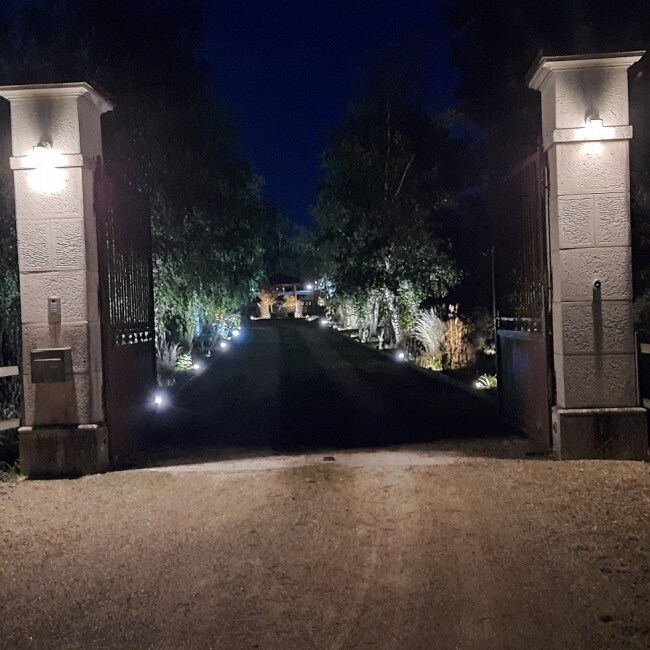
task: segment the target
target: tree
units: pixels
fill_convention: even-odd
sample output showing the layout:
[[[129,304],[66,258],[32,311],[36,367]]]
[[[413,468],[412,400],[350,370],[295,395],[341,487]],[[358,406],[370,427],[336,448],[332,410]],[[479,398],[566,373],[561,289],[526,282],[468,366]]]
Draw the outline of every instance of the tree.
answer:
[[[427,296],[441,296],[458,281],[459,275],[451,259],[448,244],[437,236],[439,223],[455,204],[458,177],[453,168],[458,158],[456,146],[445,128],[427,113],[420,100],[417,77],[408,67],[395,63],[375,71],[366,87],[352,104],[332,138],[323,160],[324,174],[319,190],[314,215],[321,230],[320,243],[324,259],[324,269],[335,281],[338,291],[348,295],[366,295],[374,291],[383,296],[397,343],[404,337],[399,308],[407,303],[418,303]]]
[[[159,326],[170,317],[183,318],[189,327],[191,305],[202,304],[206,314],[230,308],[246,300],[251,285],[263,272],[262,234],[266,215],[260,195],[261,184],[249,163],[238,155],[236,139],[218,99],[212,73],[199,56],[202,37],[202,2],[197,0],[180,3],[164,0],[142,3],[135,0],[114,0],[110,3],[96,3],[79,0],[56,0],[28,5],[12,25],[12,36],[0,45],[0,68],[5,83],[41,83],[87,80],[115,102],[115,110],[103,117],[104,153],[115,177],[148,200],[152,210],[156,299]]]
[[[495,180],[534,150],[541,134],[540,94],[526,88],[525,75],[538,55],[565,55],[645,49],[650,28],[650,4],[645,0],[628,0],[623,8],[617,0],[525,0],[515,3],[504,0],[453,0],[448,7],[447,21],[453,32],[454,63],[461,73],[457,94],[460,111],[484,132],[485,139],[480,160],[487,181]],[[630,71],[630,102],[634,136],[630,147],[633,233],[635,248],[637,293],[650,282],[650,107],[650,62],[647,56]]]

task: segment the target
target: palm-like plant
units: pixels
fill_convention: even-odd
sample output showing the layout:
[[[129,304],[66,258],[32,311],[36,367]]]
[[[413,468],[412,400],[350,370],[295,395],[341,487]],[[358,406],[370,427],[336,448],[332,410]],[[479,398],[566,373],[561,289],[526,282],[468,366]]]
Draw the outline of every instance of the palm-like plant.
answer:
[[[170,385],[174,383],[174,375],[178,359],[183,349],[179,343],[167,342],[165,335],[159,335],[157,342],[156,350],[157,362],[157,377],[159,385]]]
[[[441,348],[441,342],[446,329],[446,323],[438,316],[433,308],[430,309],[418,312],[415,317],[413,329],[413,334],[428,355],[434,355],[439,353]]]

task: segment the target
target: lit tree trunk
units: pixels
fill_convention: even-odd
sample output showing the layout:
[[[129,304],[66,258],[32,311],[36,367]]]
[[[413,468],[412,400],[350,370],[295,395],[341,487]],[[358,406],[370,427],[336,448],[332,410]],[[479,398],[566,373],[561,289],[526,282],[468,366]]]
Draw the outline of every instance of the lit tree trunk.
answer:
[[[379,318],[379,302],[373,291],[370,328],[370,336],[376,336],[377,334]]]
[[[394,333],[396,346],[402,345],[401,344],[403,340],[403,335],[399,321],[398,313],[395,296],[393,292],[387,288],[383,288],[383,292],[390,318],[391,325]]]

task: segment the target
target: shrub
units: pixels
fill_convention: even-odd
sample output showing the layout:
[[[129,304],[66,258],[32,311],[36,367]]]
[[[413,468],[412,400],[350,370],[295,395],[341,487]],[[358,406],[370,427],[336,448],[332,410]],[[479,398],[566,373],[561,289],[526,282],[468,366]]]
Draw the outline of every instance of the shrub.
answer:
[[[434,355],[439,353],[441,348],[441,343],[446,327],[445,322],[438,316],[433,308],[425,311],[421,311],[416,315],[413,329],[413,333],[417,341],[428,355]]]
[[[165,335],[159,335],[157,342],[156,350],[157,358],[157,379],[159,385],[171,385],[175,382],[174,375],[178,359],[182,349],[179,343],[167,342]]]
[[[498,384],[497,380],[497,376],[485,373],[486,374],[481,375],[475,383],[475,387],[478,389],[493,389],[497,388]]]
[[[441,346],[443,355],[443,364],[445,369],[456,369],[466,367],[475,363],[476,357],[476,352],[469,340],[471,333],[471,328],[458,314],[458,306],[450,305],[446,324],[446,328],[442,338]]]
[[[418,357],[417,364],[422,367],[434,371],[443,371],[443,357],[441,353],[423,353]]]
[[[192,357],[186,353],[178,355],[175,365],[175,370],[183,372],[191,370],[193,368],[193,364]]]

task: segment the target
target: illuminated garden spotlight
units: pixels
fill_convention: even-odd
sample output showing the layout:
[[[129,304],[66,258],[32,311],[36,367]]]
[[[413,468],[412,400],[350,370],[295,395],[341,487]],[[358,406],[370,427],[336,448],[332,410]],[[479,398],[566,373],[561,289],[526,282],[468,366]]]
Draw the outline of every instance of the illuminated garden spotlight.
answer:
[[[314,289],[314,285],[310,283],[309,283],[307,284],[306,285],[306,289],[310,291]]]
[[[222,340],[219,344],[220,349],[225,351],[228,347],[228,346],[227,342]]]
[[[232,332],[232,336],[236,338],[240,336],[241,332],[241,330],[239,329],[234,329]]]
[[[67,170],[63,168],[66,164],[66,157],[52,148],[50,142],[39,142],[25,159],[24,165],[27,170],[27,181],[30,189],[39,194],[54,194],[63,190],[67,182]]]
[[[329,323],[328,319],[324,318],[320,318],[319,323],[321,327],[325,327],[329,325]]]
[[[159,392],[155,394],[153,399],[155,406],[159,408],[163,408],[166,404],[165,395]]]
[[[198,362],[195,362],[192,367],[196,371],[198,371],[202,369],[202,365]]]
[[[396,360],[400,362],[406,360],[406,355],[404,351],[398,351],[395,356]]]

